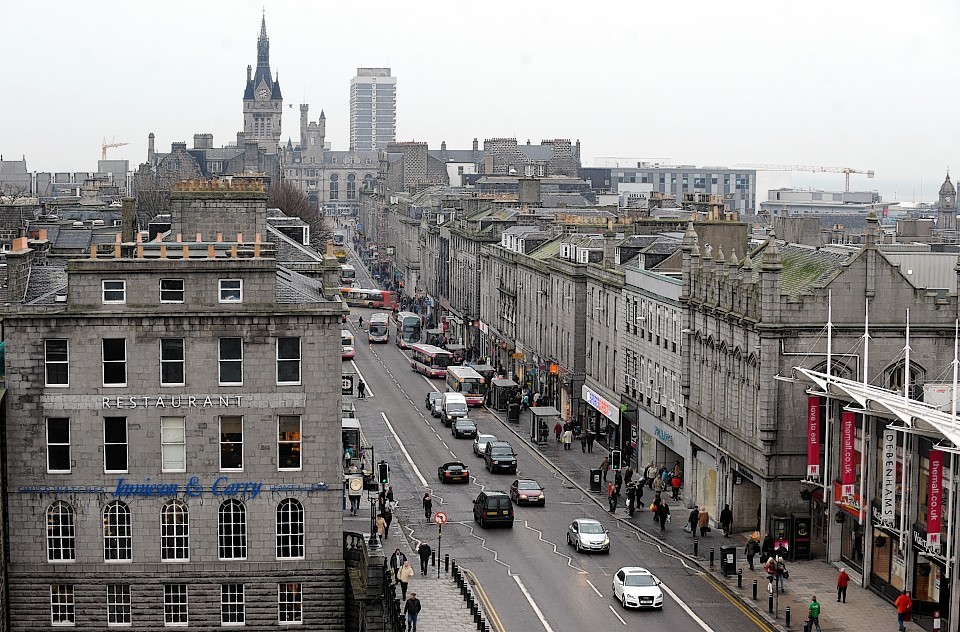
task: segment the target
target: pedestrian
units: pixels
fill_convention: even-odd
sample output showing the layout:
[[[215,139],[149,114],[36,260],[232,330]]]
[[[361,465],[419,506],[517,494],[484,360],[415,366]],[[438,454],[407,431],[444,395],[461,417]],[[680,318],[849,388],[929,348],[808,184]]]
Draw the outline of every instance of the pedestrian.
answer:
[[[364,382],[361,378],[358,382],[358,398],[365,398],[365,384]]]
[[[837,601],[845,603],[846,600],[847,588],[849,581],[849,576],[843,567],[840,570],[837,579]]]
[[[355,516],[359,515],[358,514],[361,498],[360,496],[349,495],[350,502],[351,508],[351,515]]]
[[[908,591],[904,590],[896,600],[894,605],[896,606],[897,610],[898,623],[899,627],[899,632],[905,632],[906,629],[904,623],[911,619],[912,609],[912,600]]]
[[[616,489],[617,494],[620,494],[623,483],[623,477],[621,471],[617,470],[614,477],[614,482]]]
[[[582,433],[580,433],[580,441],[583,454],[587,452],[587,439],[586,434]]]
[[[748,561],[749,568],[751,571],[754,570],[754,559],[757,553],[759,543],[755,540],[751,538],[748,541],[745,548],[745,555]]]
[[[363,315],[359,316],[359,326],[362,331],[364,326],[363,321],[363,317],[361,316]]]
[[[617,506],[618,498],[618,494],[617,487],[612,483],[608,483],[607,494],[608,495],[609,511],[614,514]]]
[[[654,476],[652,486],[653,491],[658,494],[662,493],[664,488],[663,481],[662,477],[657,474]]]
[[[556,442],[560,443],[561,439],[562,427],[561,422],[557,421],[554,427],[554,433],[556,437]]]
[[[540,403],[541,396],[539,392],[535,392],[532,399],[533,405],[535,407],[539,407]]]
[[[680,495],[682,480],[678,474],[674,473],[670,479],[670,483],[672,491],[672,496],[673,500],[680,500]]]
[[[404,561],[397,574],[397,579],[401,586],[402,598],[405,600],[407,596],[407,590],[409,582],[415,574],[415,572],[413,568],[407,560]]]
[[[407,628],[410,632],[417,632],[417,621],[418,615],[421,609],[421,604],[415,592],[411,592],[409,599],[406,600],[404,608],[404,613],[406,614]]]
[[[593,449],[593,445],[595,441],[596,436],[592,429],[587,431],[586,435],[587,443],[587,452],[592,454]]]
[[[776,577],[779,589],[781,593],[785,593],[785,580],[790,576],[785,566],[785,562],[783,556],[777,555],[775,559],[776,561]]]
[[[390,502],[394,502],[394,489],[392,485],[387,489],[387,491],[385,495],[386,500]]]
[[[710,530],[709,521],[709,514],[706,508],[701,508],[698,518],[698,525],[701,537],[705,537]]]
[[[387,536],[387,526],[382,514],[378,514],[375,521],[376,529],[378,535],[381,540],[385,540]]]
[[[420,559],[421,571],[424,576],[427,574],[429,560],[432,553],[432,549],[426,542],[422,542],[418,547],[417,552]]]
[[[629,486],[632,482],[633,476],[634,476],[634,472],[631,466],[628,464],[623,474],[624,483]]]
[[[390,558],[390,566],[393,572],[395,579],[398,579],[398,572],[403,565],[403,564],[407,559],[404,553],[401,552],[399,548],[397,548]]]
[[[607,482],[607,478],[610,465],[608,456],[604,456],[604,457],[600,464],[600,468],[602,472],[602,478],[603,482]]]
[[[699,519],[699,506],[694,505],[688,517],[687,523],[687,527],[693,538],[695,538],[697,534],[697,527]]]
[[[774,552],[774,540],[770,533],[766,531],[761,547],[761,562],[766,563],[767,559],[773,556]]]
[[[661,498],[657,495],[652,503],[651,502],[650,509],[654,514],[653,519],[654,523],[657,524],[659,523],[659,517],[658,512],[659,506],[661,502]]]
[[[425,516],[425,519],[428,523],[431,519],[433,514],[432,509],[432,496],[429,489],[425,491],[422,502]]]
[[[635,511],[636,501],[637,503],[636,492],[636,486],[632,484],[627,484],[627,505],[629,516],[633,516]]]
[[[723,509],[720,514],[720,526],[723,532],[724,537],[729,537],[732,529],[732,511],[729,506],[729,504],[725,504]]]
[[[392,503],[389,501],[387,501],[384,508],[382,515],[384,519],[386,527],[385,530],[388,534],[393,518]]]
[[[665,524],[669,521],[670,515],[670,510],[665,500],[661,500],[657,508],[657,515],[660,526],[661,531],[665,531]]]
[[[819,623],[819,618],[821,609],[821,605],[816,596],[814,595],[808,609],[809,619],[811,623],[810,630],[815,626],[818,632],[823,632]]]
[[[571,430],[565,430],[562,434],[562,443],[565,450],[570,450],[572,445],[573,434]]]
[[[633,453],[633,442],[627,442],[623,449],[624,462],[629,464],[631,461]]]

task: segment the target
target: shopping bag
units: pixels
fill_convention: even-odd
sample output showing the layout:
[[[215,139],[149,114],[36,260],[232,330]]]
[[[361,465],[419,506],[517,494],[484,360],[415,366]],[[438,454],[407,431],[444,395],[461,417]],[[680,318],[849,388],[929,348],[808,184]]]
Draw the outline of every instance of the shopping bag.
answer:
[[[691,533],[691,528],[688,522],[683,526],[683,532],[686,533]]]

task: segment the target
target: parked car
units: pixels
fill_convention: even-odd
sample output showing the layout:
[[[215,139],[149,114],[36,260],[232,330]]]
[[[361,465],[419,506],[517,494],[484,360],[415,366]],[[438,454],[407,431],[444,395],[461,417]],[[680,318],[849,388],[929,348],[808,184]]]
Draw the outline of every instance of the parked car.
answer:
[[[456,438],[473,438],[477,436],[477,427],[474,421],[468,417],[462,417],[454,420],[451,427],[453,436]]]
[[[432,417],[438,418],[441,417],[442,411],[442,398],[438,398],[432,402],[431,413]]]
[[[438,477],[441,483],[459,482],[464,483],[469,483],[470,479],[470,475],[468,467],[461,462],[447,462],[438,468]]]
[[[511,485],[509,494],[511,498],[517,505],[524,504],[538,504],[545,507],[545,493],[542,487],[536,480],[530,479],[516,479]]]
[[[517,459],[515,451],[509,443],[504,441],[493,441],[487,443],[484,455],[486,469],[491,472],[502,471],[515,474],[517,471]]]
[[[568,528],[567,535],[567,544],[575,547],[578,552],[595,551],[610,553],[610,543],[609,534],[605,527],[597,519],[579,518],[573,521]]]
[[[473,509],[475,521],[483,528],[493,524],[504,524],[509,528],[513,528],[514,516],[513,507],[508,495],[500,491],[483,491],[475,498]]]
[[[435,401],[441,400],[442,393],[438,391],[431,390],[427,392],[425,399],[425,409],[432,412],[433,407]]]
[[[664,601],[663,593],[660,586],[662,582],[645,568],[639,567],[623,567],[615,574],[612,584],[614,597],[619,600],[624,608],[649,608],[662,609]]]
[[[473,447],[474,454],[478,457],[483,458],[487,443],[498,440],[496,436],[491,434],[478,434],[474,440]]]

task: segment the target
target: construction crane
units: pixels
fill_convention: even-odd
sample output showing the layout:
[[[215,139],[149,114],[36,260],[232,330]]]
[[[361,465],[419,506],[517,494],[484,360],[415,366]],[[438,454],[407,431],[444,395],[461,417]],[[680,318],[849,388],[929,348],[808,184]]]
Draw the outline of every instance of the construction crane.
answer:
[[[114,148],[124,146],[130,144],[125,142],[114,142],[108,143],[104,137],[102,145],[102,160],[106,160],[107,154],[107,150],[110,148]]]
[[[850,192],[850,174],[866,174],[868,178],[874,178],[874,171],[870,170],[859,170],[847,167],[840,168],[836,167],[811,166],[807,165],[786,165],[764,164],[739,164],[734,167],[743,168],[747,168],[766,171],[798,171],[820,173],[841,173],[845,174],[845,192]]]

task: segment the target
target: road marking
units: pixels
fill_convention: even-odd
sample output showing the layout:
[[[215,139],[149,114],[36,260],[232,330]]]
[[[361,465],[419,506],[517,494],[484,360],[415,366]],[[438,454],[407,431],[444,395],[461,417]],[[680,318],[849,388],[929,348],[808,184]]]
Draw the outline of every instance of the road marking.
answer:
[[[588,578],[586,581],[595,592],[596,594],[602,598],[603,596],[602,594],[596,587]]]
[[[482,586],[474,573],[467,569],[461,567],[463,571],[470,579],[476,592],[477,592],[483,605],[484,609],[487,614],[488,621],[494,629],[495,632],[505,632],[506,628],[503,625],[492,603],[486,594]]]
[[[351,359],[350,363],[353,367],[357,374],[364,383],[366,385],[364,393],[364,397],[373,397],[374,395],[373,391],[368,382],[363,376],[360,370],[355,361]]]
[[[699,575],[703,578],[722,596],[742,612],[762,630],[770,630],[772,629],[768,623],[759,617],[756,613],[729,591],[714,578],[706,573]]]
[[[513,578],[538,617],[546,632],[553,632],[553,629],[546,620],[542,612],[533,599],[529,592],[520,579],[519,575],[513,574]]]
[[[385,413],[381,412],[381,415],[387,426],[414,472],[421,483],[424,487],[428,487],[428,483],[413,460],[391,424]]]
[[[680,597],[664,584],[661,584],[661,589],[669,595],[702,629],[711,632],[713,629],[695,614],[687,604],[679,598]]]
[[[587,571],[573,563],[573,560],[570,556],[560,552],[557,544],[545,539],[541,531],[529,525],[525,519],[524,523],[524,527],[529,530],[533,531],[538,534],[539,540],[552,546],[553,550],[553,553],[567,560],[568,564],[568,567],[572,568],[578,572],[578,574],[582,574],[587,573]]]
[[[609,608],[616,618],[625,626],[627,626],[627,622],[615,611],[612,605],[608,605]]]

